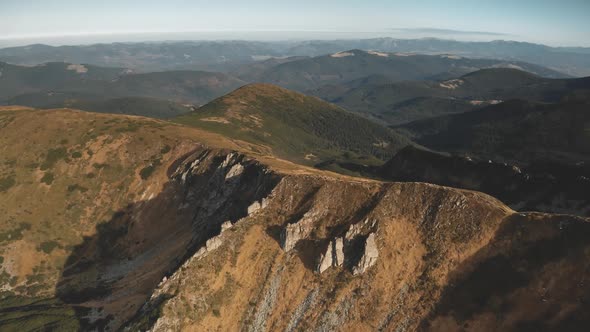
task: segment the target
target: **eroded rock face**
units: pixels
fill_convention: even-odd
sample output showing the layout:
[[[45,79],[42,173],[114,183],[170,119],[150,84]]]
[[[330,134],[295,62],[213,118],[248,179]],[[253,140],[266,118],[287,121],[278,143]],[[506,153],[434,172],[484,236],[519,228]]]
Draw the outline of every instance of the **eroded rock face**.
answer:
[[[344,250],[344,242],[342,238],[337,238],[335,242],[333,252],[335,259],[335,266],[342,266],[344,263],[344,258],[345,260],[343,248]]]
[[[313,229],[313,225],[319,216],[319,214],[313,211],[309,211],[298,221],[295,223],[286,225],[284,229],[281,234],[281,246],[284,251],[288,252],[295,248],[295,247],[300,240],[307,238],[307,237]]]
[[[330,242],[326,251],[320,258],[320,264],[318,265],[317,272],[321,273],[332,267],[336,267],[344,265],[344,244],[342,238],[338,238],[335,240]]]
[[[236,223],[230,232],[222,233],[223,245],[214,252],[186,264],[167,281],[165,286],[155,292],[143,315],[161,312],[152,326],[154,331],[164,331],[190,329],[243,330],[385,331],[444,330],[464,327],[467,322],[476,330],[484,323],[496,330],[505,324],[516,328],[519,324],[503,319],[498,306],[478,303],[479,296],[494,297],[507,308],[513,303],[519,310],[508,310],[521,323],[533,316],[545,327],[568,319],[551,315],[546,319],[535,310],[550,310],[543,300],[531,311],[534,296],[539,282],[553,278],[563,282],[558,266],[566,266],[576,273],[585,273],[575,257],[590,251],[590,244],[583,238],[590,235],[590,224],[577,220],[553,220],[545,215],[515,214],[496,200],[486,195],[419,183],[389,184],[374,182],[346,183],[319,177],[284,176],[272,192],[267,206]],[[578,292],[564,293],[556,284],[545,284],[549,294],[557,294],[554,300],[572,306],[578,318],[585,319],[584,305],[573,305]],[[489,292],[478,284],[491,275],[503,292]],[[513,279],[524,276],[532,281],[515,284],[500,278],[499,270]],[[545,256],[540,248],[547,243],[560,249]],[[522,270],[523,261],[532,271]],[[168,299],[160,305],[156,299]]]
[[[344,251],[343,253],[344,246],[342,238],[338,238],[330,242],[326,251],[321,257],[317,270],[320,274],[325,271],[331,267],[341,267],[344,263]]]
[[[248,207],[247,211],[248,215],[250,215],[257,212],[258,211],[265,208],[268,204],[268,198],[264,198],[262,199],[254,202]]]
[[[228,220],[229,221],[225,221],[221,226],[221,231],[222,233],[227,230],[231,228],[233,226],[232,222]]]
[[[90,329],[94,326],[102,326],[108,329],[117,329],[125,321],[130,318],[152,293],[152,289],[190,257],[200,257],[218,249],[223,243],[223,237],[218,235],[248,215],[248,206],[255,202],[262,202],[278,181],[277,177],[262,165],[235,152],[200,148],[178,161],[169,170],[169,179],[161,193],[115,214],[116,218],[108,223],[103,232],[99,232],[96,239],[89,239],[77,249],[70,258],[62,279],[58,285],[59,295],[65,301],[77,300],[79,305],[88,307],[100,313],[83,323]],[[95,256],[87,257],[87,252],[96,252]],[[100,288],[102,293],[98,294],[91,289]],[[90,273],[94,278],[86,277]]]
[[[371,233],[366,239],[363,244],[364,249],[361,253],[355,252],[350,253],[352,257],[346,257],[344,252],[345,246],[351,246],[353,237],[348,239],[342,238],[337,238],[330,242],[324,254],[320,257],[318,266],[316,270],[317,272],[322,273],[332,267],[342,267],[347,262],[352,271],[353,275],[358,275],[366,272],[369,268],[375,264],[379,256],[377,246],[375,240],[375,234]],[[356,257],[359,256],[358,262],[354,262],[354,257]],[[352,247],[349,251],[354,250]]]
[[[372,233],[366,238],[364,252],[359,260],[358,265],[353,268],[353,274],[356,275],[366,272],[369,268],[375,264],[379,255],[374,233]]]

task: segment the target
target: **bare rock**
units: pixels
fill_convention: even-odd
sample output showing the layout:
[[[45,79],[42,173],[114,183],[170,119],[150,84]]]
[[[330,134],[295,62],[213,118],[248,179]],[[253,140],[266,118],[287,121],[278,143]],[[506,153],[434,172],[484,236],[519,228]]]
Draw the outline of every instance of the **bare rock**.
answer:
[[[375,233],[371,233],[367,238],[365,244],[365,248],[364,253],[359,262],[353,269],[353,274],[356,275],[361,274],[365,272],[372,266],[376,263],[378,256],[378,250],[377,245],[375,239]]]
[[[221,231],[222,233],[227,230],[231,228],[234,225],[230,222],[232,221],[227,220],[229,221],[225,221],[221,226]]]
[[[321,273],[331,267],[338,267],[343,265],[344,261],[344,243],[343,238],[336,238],[335,240],[330,242],[326,251],[321,257],[317,270],[317,272]]]
[[[244,170],[244,166],[242,164],[238,163],[239,164],[234,164],[227,173],[225,179],[228,180],[236,177],[241,175],[242,174]]]
[[[263,198],[262,200],[258,201],[256,201],[249,206],[247,210],[248,214],[249,215],[250,215],[258,211],[259,210],[266,208],[268,206],[269,200],[268,198]]]
[[[328,246],[325,253],[321,256],[320,261],[320,262],[317,268],[317,272],[322,273],[332,266],[333,264],[333,241],[331,241]]]
[[[344,262],[344,243],[343,238],[337,238],[334,245],[335,266],[342,266]]]
[[[300,240],[308,237],[312,231],[315,222],[320,216],[315,212],[309,211],[297,222],[293,224],[288,224],[283,230],[281,234],[281,246],[283,250],[287,252],[293,249]]]
[[[306,237],[310,233],[311,229],[310,227],[308,228],[305,223],[298,223],[292,224],[286,226],[281,235],[281,246],[283,250],[287,252],[293,249],[296,245],[298,241]]]
[[[350,225],[349,229],[348,230],[345,235],[345,239],[348,241],[352,240],[352,239],[361,234],[367,234],[369,229],[374,229],[377,221],[376,219],[370,219],[368,218],[363,221],[355,224]]]
[[[357,223],[351,225],[345,235],[346,240],[350,241],[351,240],[358,235],[359,235],[362,229],[362,225],[361,223]]]
[[[206,241],[206,248],[207,252],[210,252],[218,248],[222,245],[223,242],[219,236],[215,236],[217,237],[213,237]]]
[[[258,201],[256,201],[250,205],[247,210],[248,215],[250,215],[261,209],[261,203]]]

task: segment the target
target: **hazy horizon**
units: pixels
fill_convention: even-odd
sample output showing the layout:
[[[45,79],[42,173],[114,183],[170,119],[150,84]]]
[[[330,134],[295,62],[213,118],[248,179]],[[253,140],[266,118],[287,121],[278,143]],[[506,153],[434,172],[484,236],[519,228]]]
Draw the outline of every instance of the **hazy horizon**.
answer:
[[[70,0],[40,1],[27,1],[5,0],[0,5],[0,47],[19,46],[37,43],[60,45],[173,40],[297,40],[356,39],[390,37],[399,39],[432,38],[466,41],[512,40],[556,46],[589,47],[590,23],[585,17],[590,10],[590,2],[579,0],[550,1],[546,0],[524,1],[491,0],[477,1],[458,0],[446,1],[425,0],[416,2],[375,0],[359,2],[346,0],[314,2],[306,0],[296,2],[254,0],[247,3],[234,0],[211,3],[203,1],[170,0],[165,3],[154,1],[123,1],[105,0],[100,3],[82,3]]]
[[[42,36],[34,36],[22,38],[14,38],[0,39],[0,48],[27,46],[37,44],[42,44],[52,46],[80,46],[98,44],[155,42],[212,41],[289,42],[306,41],[354,40],[367,39],[390,38],[402,40],[427,39],[433,39],[464,42],[490,42],[494,41],[521,42],[557,47],[572,47],[589,48],[590,45],[560,44],[545,43],[515,38],[510,38],[510,35],[497,35],[490,33],[487,38],[478,38],[464,32],[459,32],[455,35],[425,34],[406,34],[365,32],[291,31],[212,31],[208,32],[175,32],[117,33],[105,34],[101,33],[93,34]]]

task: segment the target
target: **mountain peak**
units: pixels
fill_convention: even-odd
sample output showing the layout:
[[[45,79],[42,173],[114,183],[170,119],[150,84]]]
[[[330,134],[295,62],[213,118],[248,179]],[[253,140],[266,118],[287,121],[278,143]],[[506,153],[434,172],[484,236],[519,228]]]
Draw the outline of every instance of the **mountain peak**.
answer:
[[[335,107],[316,98],[304,95],[300,93],[271,84],[265,83],[251,83],[243,86],[226,95],[219,98],[214,102],[222,102],[227,105],[232,105],[239,108],[243,108],[244,105],[253,106],[259,104],[261,98],[267,99],[267,103],[270,101],[277,102],[285,100],[297,101],[303,103],[311,101],[323,103],[331,107]]]
[[[199,108],[189,114],[176,118],[178,122],[198,127],[215,129],[239,139],[253,141],[270,147],[275,151],[292,160],[317,161],[340,155],[345,152],[353,152],[360,155],[373,156],[380,154],[390,155],[399,148],[409,144],[408,140],[389,129],[348,111],[315,97],[309,96],[272,85],[256,83],[244,86]],[[358,137],[357,141],[351,142],[349,137]]]

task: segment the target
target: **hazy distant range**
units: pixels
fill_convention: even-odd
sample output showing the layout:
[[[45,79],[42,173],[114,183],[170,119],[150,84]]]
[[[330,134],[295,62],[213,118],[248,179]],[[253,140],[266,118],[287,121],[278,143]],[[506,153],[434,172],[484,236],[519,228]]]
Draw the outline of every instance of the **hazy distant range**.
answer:
[[[528,62],[550,68],[575,77],[590,76],[590,48],[576,47],[553,47],[532,43],[500,40],[476,41],[465,41],[457,40],[473,38],[478,32],[445,31],[435,31],[437,36],[451,37],[455,39],[428,38],[406,39],[387,37],[374,38],[380,34],[376,32],[219,32],[98,35],[0,40],[0,61],[25,65],[32,65],[51,61],[92,64],[102,66],[130,67],[138,71],[155,71],[179,69],[226,71],[237,65],[250,63],[271,57],[316,56],[354,49],[425,54],[452,54],[465,57],[513,60]],[[412,36],[434,32],[428,31],[407,31],[400,29],[391,31],[390,36]],[[480,33],[482,39],[507,39],[513,36]],[[56,45],[79,45],[73,47]]]

